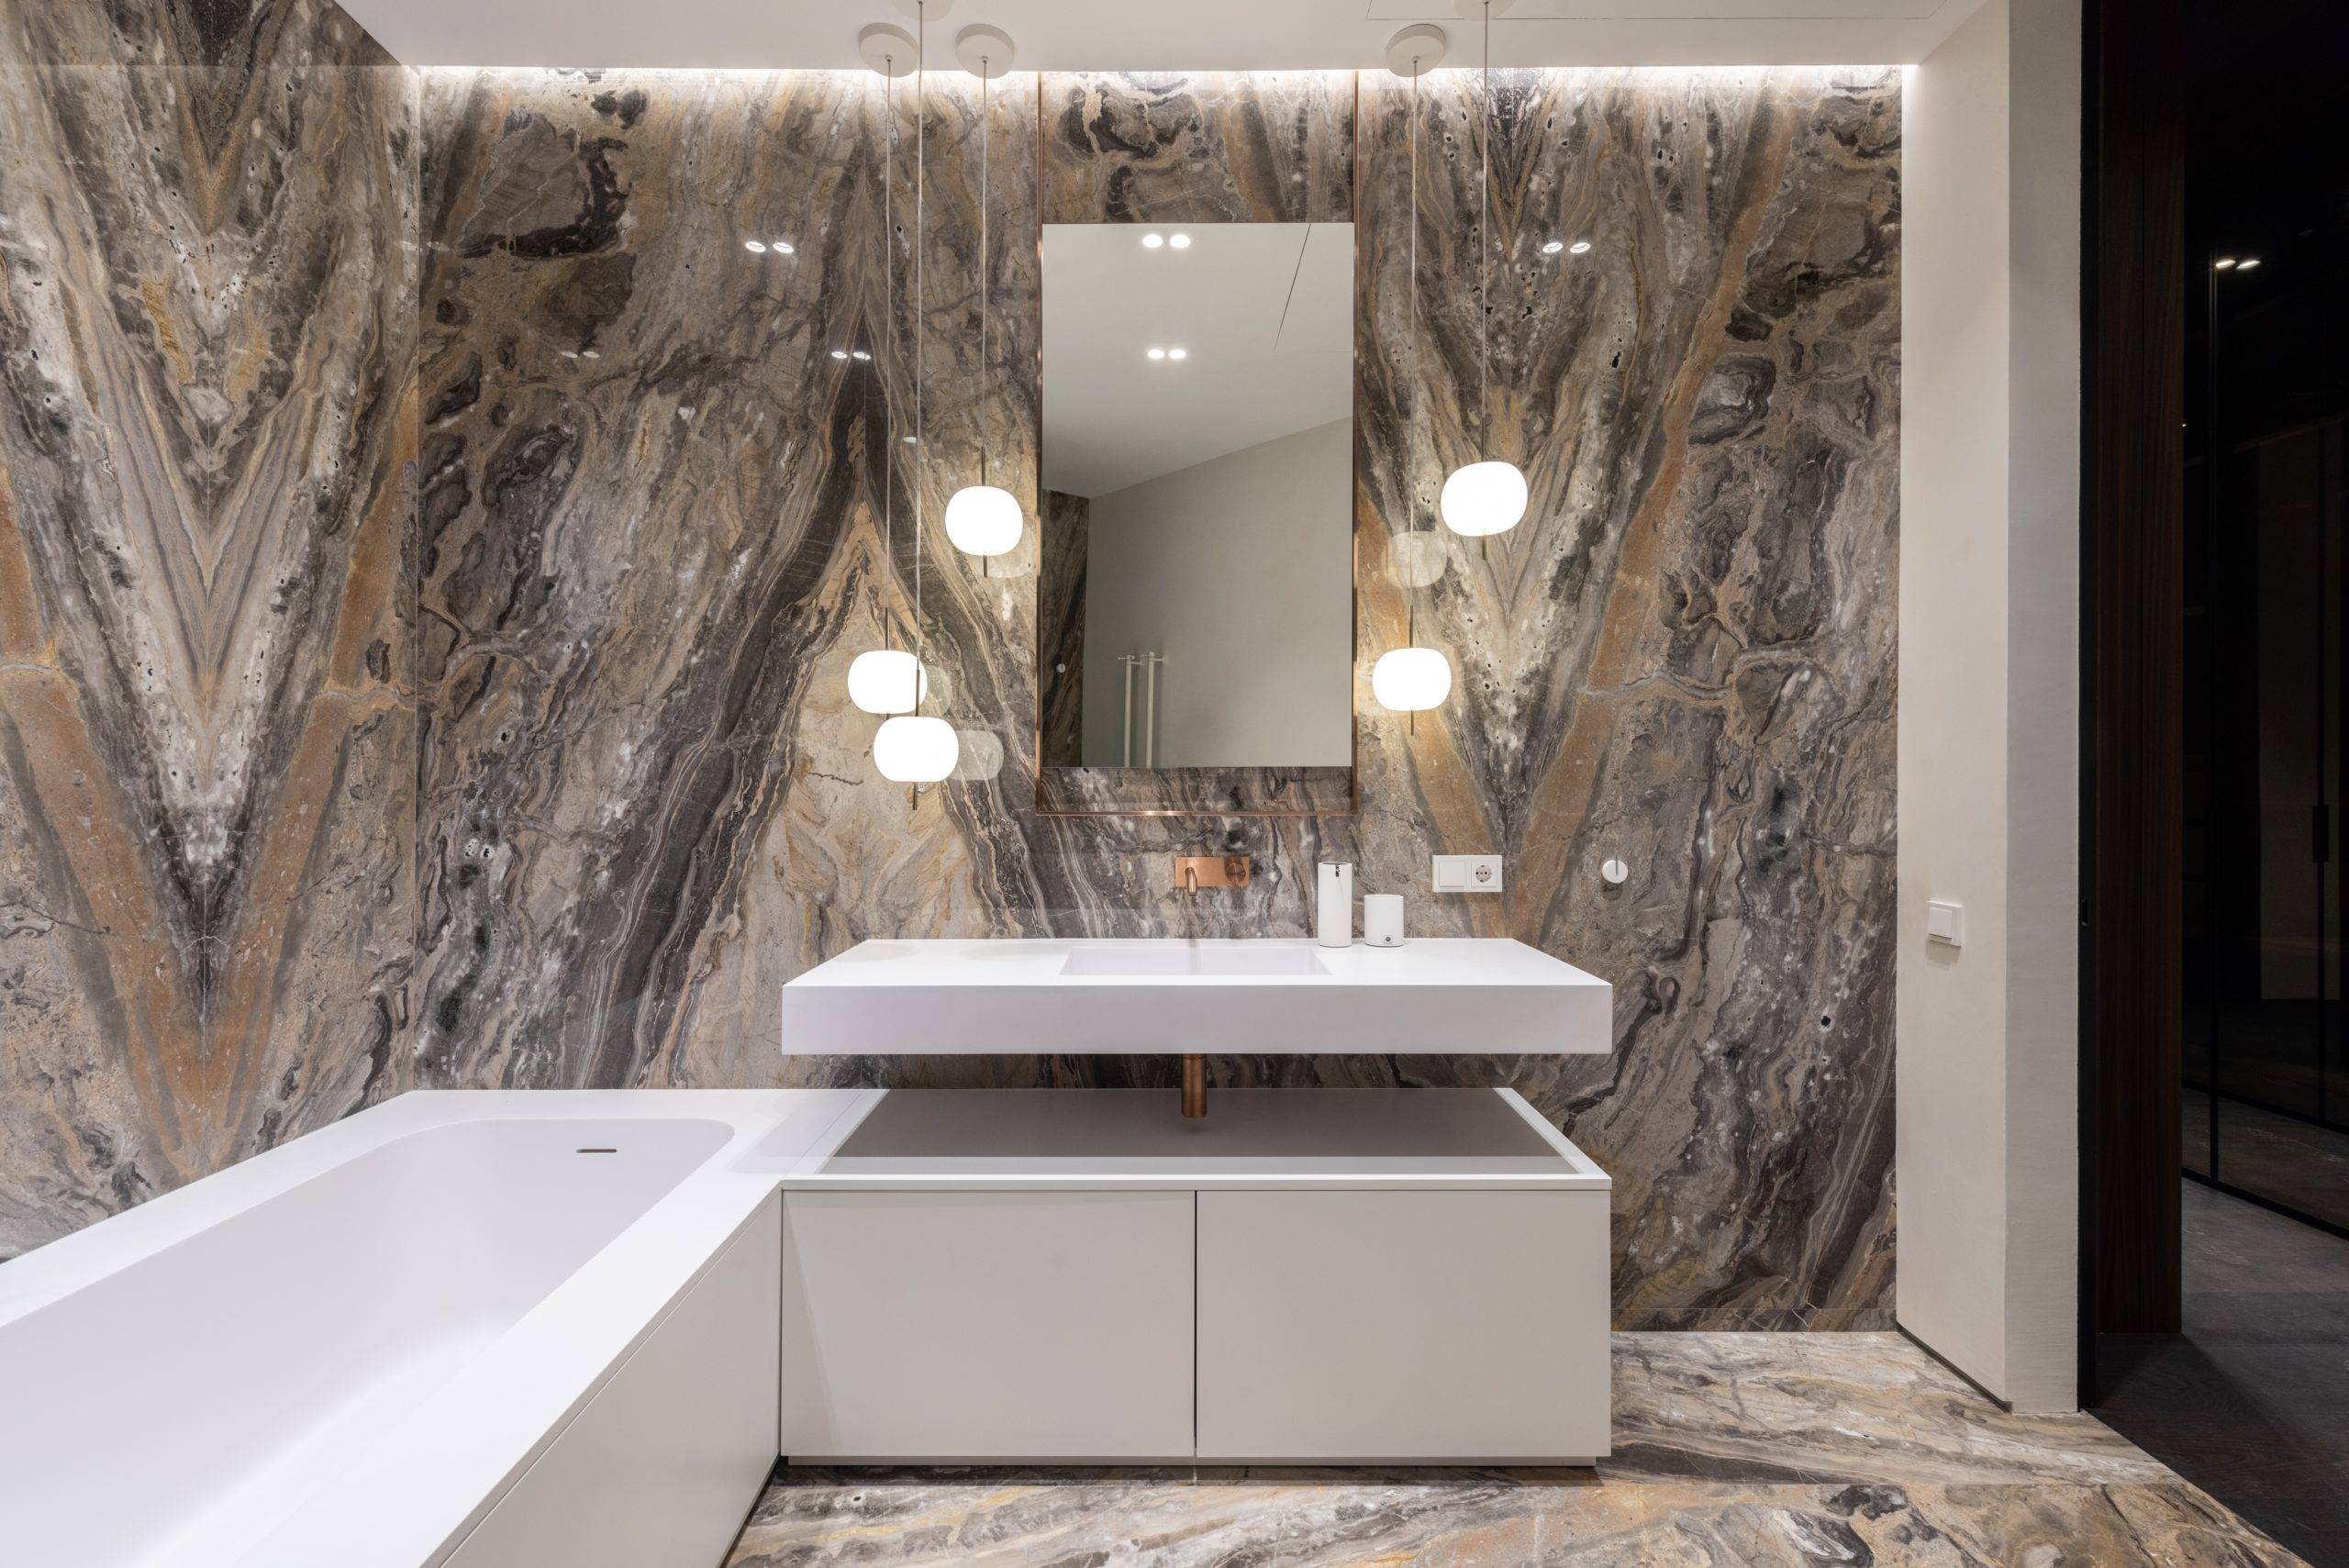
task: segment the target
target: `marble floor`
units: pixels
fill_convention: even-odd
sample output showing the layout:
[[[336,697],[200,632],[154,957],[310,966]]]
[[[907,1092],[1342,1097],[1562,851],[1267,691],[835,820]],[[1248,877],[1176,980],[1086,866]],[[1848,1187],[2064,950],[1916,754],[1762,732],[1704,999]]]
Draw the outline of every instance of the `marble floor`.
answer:
[[[2279,1568],[2300,1561],[2093,1418],[2009,1415],[1896,1334],[1623,1333],[1615,1336],[1616,1453],[1594,1471],[1197,1469],[1065,1471],[781,1470],[747,1524],[729,1568],[856,1563],[861,1568],[952,1563],[985,1568],[1262,1568],[1270,1564],[1578,1565],[1804,1568]]]

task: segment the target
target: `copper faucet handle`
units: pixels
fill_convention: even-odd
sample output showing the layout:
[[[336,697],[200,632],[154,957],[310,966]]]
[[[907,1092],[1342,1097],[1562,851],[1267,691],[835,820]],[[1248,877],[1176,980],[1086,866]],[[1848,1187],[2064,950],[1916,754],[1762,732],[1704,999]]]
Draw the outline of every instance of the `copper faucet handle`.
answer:
[[[1246,887],[1251,882],[1252,862],[1246,855],[1187,855],[1176,857],[1175,883],[1178,889],[1194,893],[1204,887]]]

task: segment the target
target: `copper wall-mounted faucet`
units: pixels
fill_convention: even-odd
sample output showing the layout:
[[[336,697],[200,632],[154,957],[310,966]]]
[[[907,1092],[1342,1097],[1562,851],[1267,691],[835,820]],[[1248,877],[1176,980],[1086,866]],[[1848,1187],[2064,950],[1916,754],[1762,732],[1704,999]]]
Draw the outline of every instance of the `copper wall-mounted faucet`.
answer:
[[[1177,856],[1175,863],[1176,890],[1195,894],[1204,887],[1245,887],[1250,884],[1252,863],[1247,856]]]

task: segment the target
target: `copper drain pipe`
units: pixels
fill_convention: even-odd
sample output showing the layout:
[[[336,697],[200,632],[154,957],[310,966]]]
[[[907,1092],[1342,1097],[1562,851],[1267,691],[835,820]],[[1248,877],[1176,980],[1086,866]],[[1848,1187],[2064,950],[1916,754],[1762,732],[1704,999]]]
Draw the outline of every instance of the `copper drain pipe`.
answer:
[[[1207,1113],[1207,1083],[1203,1055],[1187,1054],[1183,1057],[1181,1114],[1186,1119],[1203,1119]]]

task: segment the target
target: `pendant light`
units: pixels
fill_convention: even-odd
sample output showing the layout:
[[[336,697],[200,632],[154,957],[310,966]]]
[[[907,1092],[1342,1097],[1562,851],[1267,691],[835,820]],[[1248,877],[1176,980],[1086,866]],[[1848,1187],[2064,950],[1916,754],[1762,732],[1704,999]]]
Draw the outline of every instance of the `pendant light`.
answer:
[[[922,535],[928,446],[925,437],[924,267],[926,191],[926,19],[918,0],[915,78],[917,84],[917,203],[914,230],[915,309],[916,473],[914,559],[915,596],[913,627],[918,662],[922,651]],[[942,781],[953,771],[960,750],[956,732],[943,718],[920,714],[918,706],[926,697],[927,680],[917,681],[914,710],[885,718],[874,740],[874,761],[885,779],[917,785]]]
[[[1439,505],[1445,523],[1454,532],[1475,538],[1501,533],[1517,525],[1526,510],[1529,492],[1524,474],[1511,462],[1488,458],[1456,468],[1443,484]],[[1489,453],[1489,280],[1492,240],[1489,226],[1490,148],[1492,128],[1489,59],[1491,0],[1483,0],[1484,50],[1481,112],[1483,134],[1480,161],[1479,421],[1480,447]]]
[[[852,704],[863,712],[884,716],[913,713],[926,691],[927,676],[915,654],[894,647],[894,617],[884,612],[885,648],[860,653],[852,661],[846,679]],[[904,73],[897,61],[912,54],[913,40],[894,26],[875,25],[860,33],[860,50],[884,81],[883,96],[889,136],[884,149],[884,222],[885,325],[893,347],[896,318],[894,301],[894,150],[896,138],[893,82]],[[883,388],[887,461],[885,464],[885,557],[894,572],[894,472],[896,448],[893,405],[884,380]]]
[[[984,403],[980,423],[980,482],[959,489],[948,502],[943,522],[950,540],[964,553],[986,559],[1016,550],[1024,535],[1025,517],[1017,498],[1008,491],[988,482]],[[1010,39],[995,28],[978,25],[964,28],[957,39],[957,56],[980,79],[982,135],[979,269],[982,282],[980,386],[988,386],[988,325],[991,288],[991,254],[989,247],[989,82],[1010,67]]]
[[[1440,706],[1449,695],[1453,680],[1452,665],[1440,651],[1416,645],[1415,593],[1413,585],[1406,582],[1407,646],[1385,652],[1373,667],[1372,684],[1375,700],[1390,711],[1415,713]],[[1410,221],[1408,270],[1411,304],[1409,316],[1415,356],[1419,306],[1417,260],[1419,119],[1419,89],[1420,73],[1431,54],[1440,61],[1444,39],[1441,29],[1421,24],[1398,33],[1389,45],[1390,64],[1398,70],[1408,63],[1412,85],[1410,114]],[[1418,538],[1417,502],[1413,500],[1407,538]]]

